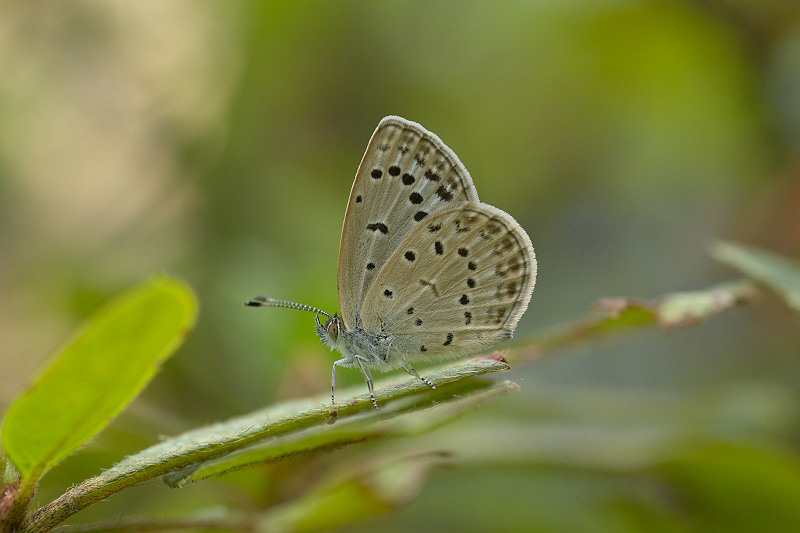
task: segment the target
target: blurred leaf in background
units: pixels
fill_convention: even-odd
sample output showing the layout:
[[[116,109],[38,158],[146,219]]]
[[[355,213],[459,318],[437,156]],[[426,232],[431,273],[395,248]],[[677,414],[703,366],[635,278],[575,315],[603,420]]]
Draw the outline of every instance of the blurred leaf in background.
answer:
[[[735,240],[794,259],[800,254],[800,5],[794,0],[511,2],[237,2],[180,0],[110,3],[87,0],[43,6],[12,0],[0,5],[0,309],[0,402],[6,403],[59,340],[109,295],[160,268],[190,280],[205,311],[181,358],[169,362],[141,399],[82,454],[61,464],[43,481],[41,500],[165,435],[283,399],[327,390],[333,355],[318,344],[309,315],[282,310],[254,311],[240,304],[256,292],[336,310],[336,262],[342,218],[353,177],[370,134],[382,116],[397,113],[439,134],[469,169],[483,200],[512,214],[530,234],[540,262],[540,275],[530,308],[517,328],[517,339],[584,312],[599,297],[649,297],[715,285],[737,275],[706,253],[717,238]],[[720,483],[711,450],[726,449],[756,471],[767,450],[795,465],[799,432],[795,409],[800,381],[798,317],[778,298],[765,297],[762,303],[715,317],[696,328],[647,332],[565,351],[560,356],[513,368],[523,390],[435,435],[467,463],[431,473],[420,497],[400,512],[379,519],[384,530],[455,525],[477,529],[495,516],[543,530],[669,529],[707,523],[694,515],[689,482],[701,475]],[[145,490],[113,498],[99,514],[195,508],[225,499],[267,505],[303,488],[280,483],[289,464],[239,474],[161,497]],[[606,470],[587,462],[593,449],[623,457],[637,440],[617,439],[579,447],[585,427],[612,436],[621,425],[635,433],[676,426],[687,438],[636,469]],[[568,426],[545,437],[555,450],[573,448],[582,465],[541,459],[542,430]],[[357,454],[383,456],[391,445],[425,452],[422,442],[400,440],[366,446]],[[344,450],[300,467],[324,472],[349,454]],[[512,442],[519,462],[501,465],[491,453]],[[738,509],[747,494],[730,491],[717,509]],[[492,433],[492,423],[515,428],[518,434]],[[494,494],[492,518],[479,495]],[[343,382],[360,383],[358,372],[340,373]],[[687,505],[664,506],[664,493]],[[716,416],[696,416],[715,406]]]

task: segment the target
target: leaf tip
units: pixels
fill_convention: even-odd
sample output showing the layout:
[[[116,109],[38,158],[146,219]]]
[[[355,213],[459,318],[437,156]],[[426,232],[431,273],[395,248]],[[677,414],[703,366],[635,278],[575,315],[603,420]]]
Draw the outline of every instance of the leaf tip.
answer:
[[[504,365],[506,369],[510,369],[511,367],[508,361],[505,356],[505,354],[499,351],[495,351],[490,354],[485,355],[480,358],[489,360],[496,361]]]

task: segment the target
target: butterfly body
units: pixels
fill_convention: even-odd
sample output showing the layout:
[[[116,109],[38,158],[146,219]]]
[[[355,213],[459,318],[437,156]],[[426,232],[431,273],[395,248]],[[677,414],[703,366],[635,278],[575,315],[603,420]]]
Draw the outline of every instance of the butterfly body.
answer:
[[[393,115],[382,119],[372,136],[353,183],[343,225],[338,266],[338,285],[341,316],[331,315],[314,307],[258,297],[247,305],[291,307],[308,310],[329,317],[324,325],[317,316],[316,331],[322,343],[345,356],[333,364],[332,390],[337,366],[358,367],[365,377],[374,403],[371,369],[388,370],[401,368],[434,386],[414,370],[412,364],[421,361],[454,359],[474,354],[510,338],[532,295],[537,269],[534,251],[527,233],[506,212],[479,201],[471,176],[452,150],[435,135],[418,124]]]
[[[317,318],[316,330],[321,342],[330,349],[338,351],[345,356],[346,361],[341,363],[340,366],[352,367],[357,365],[356,358],[360,359],[364,365],[384,371],[399,368],[402,364],[399,357],[390,357],[390,346],[393,340],[385,333],[372,334],[368,333],[361,328],[357,328],[352,331],[347,330],[339,317],[335,315],[324,326]],[[329,332],[333,327],[338,328],[338,335],[334,335]]]

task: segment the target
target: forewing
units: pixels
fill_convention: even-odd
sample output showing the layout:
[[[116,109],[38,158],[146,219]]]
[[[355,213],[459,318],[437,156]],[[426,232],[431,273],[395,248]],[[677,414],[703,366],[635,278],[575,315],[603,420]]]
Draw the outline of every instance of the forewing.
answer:
[[[456,357],[479,351],[511,336],[519,319],[526,309],[534,287],[537,269],[534,251],[528,235],[510,215],[487,204],[465,205],[431,215],[409,233],[381,270],[366,295],[362,308],[362,318],[365,330],[371,333],[385,333],[392,341],[392,353],[406,360]]]
[[[369,143],[356,175],[351,191],[343,226],[338,267],[338,282],[339,302],[345,325],[351,332],[358,324],[357,317],[367,290],[388,259],[413,228],[430,220],[438,211],[466,203],[478,203],[478,196],[469,174],[455,154],[435,135],[416,123],[394,116],[389,116],[381,120]]]

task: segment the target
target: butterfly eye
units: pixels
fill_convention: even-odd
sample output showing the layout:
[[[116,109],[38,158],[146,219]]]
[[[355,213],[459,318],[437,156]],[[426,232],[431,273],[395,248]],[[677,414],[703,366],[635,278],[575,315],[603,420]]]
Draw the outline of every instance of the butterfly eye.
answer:
[[[339,328],[337,320],[331,320],[327,326],[327,332],[330,338],[335,342],[338,338]]]

